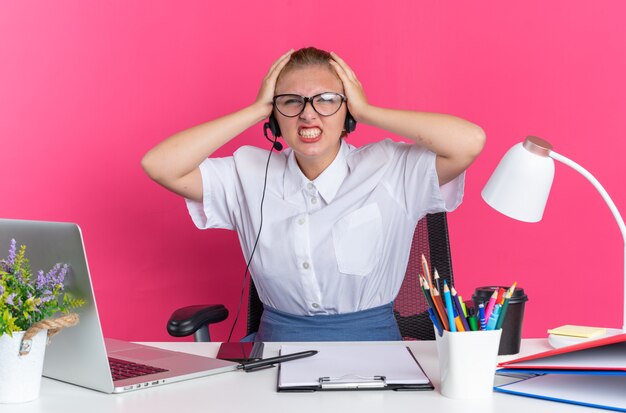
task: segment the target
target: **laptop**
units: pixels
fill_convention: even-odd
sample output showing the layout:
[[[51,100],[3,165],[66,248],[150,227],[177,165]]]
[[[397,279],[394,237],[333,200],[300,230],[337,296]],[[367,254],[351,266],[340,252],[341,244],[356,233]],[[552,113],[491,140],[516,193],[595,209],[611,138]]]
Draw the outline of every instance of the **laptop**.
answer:
[[[79,325],[63,330],[52,338],[46,350],[43,372],[44,376],[107,393],[122,393],[209,375],[236,370],[238,363],[161,349],[103,337],[88,267],[81,231],[77,224],[69,223],[0,219],[0,258],[8,254],[11,238],[15,239],[18,245],[26,245],[26,252],[33,274],[41,269],[47,271],[57,263],[69,264],[70,270],[66,278],[66,290],[85,300],[85,305],[76,310],[80,317]]]

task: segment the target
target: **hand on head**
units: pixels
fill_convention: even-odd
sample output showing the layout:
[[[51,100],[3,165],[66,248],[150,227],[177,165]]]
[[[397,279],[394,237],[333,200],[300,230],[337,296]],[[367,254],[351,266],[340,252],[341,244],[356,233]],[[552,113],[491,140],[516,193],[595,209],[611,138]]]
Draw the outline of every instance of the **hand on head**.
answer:
[[[361,84],[354,72],[347,64],[346,62],[333,52],[330,52],[332,59],[330,63],[343,83],[344,91],[347,98],[347,103],[350,114],[354,117],[357,122],[362,122],[361,115],[368,105],[368,102],[365,93]]]
[[[267,111],[267,115],[264,117],[269,117],[272,112],[273,106],[273,102],[272,100],[274,96],[276,83],[279,75],[284,67],[288,62],[295,49],[291,49],[273,63],[263,80],[255,102],[256,103],[263,106]]]

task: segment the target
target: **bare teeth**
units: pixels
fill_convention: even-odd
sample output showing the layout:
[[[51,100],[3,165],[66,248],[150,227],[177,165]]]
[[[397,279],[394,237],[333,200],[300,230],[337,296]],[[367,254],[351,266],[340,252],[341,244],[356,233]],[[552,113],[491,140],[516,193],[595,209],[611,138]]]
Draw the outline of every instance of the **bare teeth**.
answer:
[[[298,131],[299,136],[301,137],[310,139],[318,137],[322,132],[319,128],[303,128]]]

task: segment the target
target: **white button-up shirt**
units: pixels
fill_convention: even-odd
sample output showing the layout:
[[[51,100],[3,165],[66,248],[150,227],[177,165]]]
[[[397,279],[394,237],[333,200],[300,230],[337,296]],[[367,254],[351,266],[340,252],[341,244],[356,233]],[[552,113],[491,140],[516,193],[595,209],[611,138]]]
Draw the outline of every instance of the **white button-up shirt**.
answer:
[[[333,314],[359,311],[389,303],[397,296],[405,273],[414,230],[418,220],[428,213],[453,210],[460,204],[463,195],[464,175],[439,188],[435,165],[435,154],[419,146],[386,140],[356,148],[342,141],[341,148],[335,159],[319,177],[311,181],[301,172],[291,149],[271,155],[263,212],[263,229],[250,267],[261,302],[283,312],[300,315]],[[198,228],[221,228],[237,230],[246,260],[252,252],[261,220],[260,208],[268,151],[249,146],[238,149],[232,157],[207,159],[200,166],[203,183],[203,199],[202,203],[187,200],[188,210]]]

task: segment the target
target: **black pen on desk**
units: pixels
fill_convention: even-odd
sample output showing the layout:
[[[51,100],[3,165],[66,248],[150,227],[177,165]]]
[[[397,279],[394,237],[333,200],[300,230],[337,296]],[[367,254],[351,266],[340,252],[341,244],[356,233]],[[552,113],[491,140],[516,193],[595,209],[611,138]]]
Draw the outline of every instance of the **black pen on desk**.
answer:
[[[270,366],[274,364],[285,362],[298,359],[313,356],[319,352],[315,350],[310,350],[301,352],[283,355],[254,361],[245,362],[238,365],[236,369],[242,369],[247,372]]]

